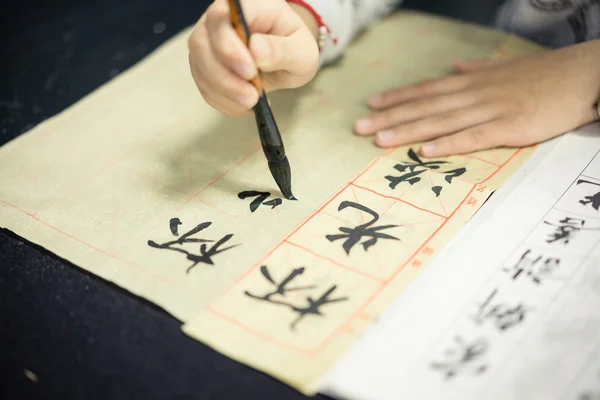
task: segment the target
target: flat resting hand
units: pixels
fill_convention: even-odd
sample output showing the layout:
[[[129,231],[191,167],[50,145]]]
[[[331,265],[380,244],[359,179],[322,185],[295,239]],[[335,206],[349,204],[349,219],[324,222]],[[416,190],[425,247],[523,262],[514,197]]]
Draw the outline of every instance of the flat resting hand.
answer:
[[[458,74],[388,91],[374,96],[368,101],[373,115],[355,122],[355,132],[360,135],[375,135],[376,144],[383,147],[391,147],[415,143],[423,143],[419,151],[424,157],[436,157],[469,152],[502,146],[514,147],[531,145],[549,139],[593,121],[597,118],[592,108],[600,95],[600,41],[596,40],[558,50],[550,51],[522,58],[502,61],[482,61],[455,64]]]

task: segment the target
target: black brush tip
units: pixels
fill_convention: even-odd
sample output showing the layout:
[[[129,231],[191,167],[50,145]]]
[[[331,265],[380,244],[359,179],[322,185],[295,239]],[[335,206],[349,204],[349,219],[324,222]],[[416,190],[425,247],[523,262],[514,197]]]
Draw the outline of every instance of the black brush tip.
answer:
[[[289,200],[297,200],[292,193],[291,182],[291,170],[289,162],[286,156],[282,160],[271,162],[273,161],[268,161],[269,168],[274,179],[284,197]]]

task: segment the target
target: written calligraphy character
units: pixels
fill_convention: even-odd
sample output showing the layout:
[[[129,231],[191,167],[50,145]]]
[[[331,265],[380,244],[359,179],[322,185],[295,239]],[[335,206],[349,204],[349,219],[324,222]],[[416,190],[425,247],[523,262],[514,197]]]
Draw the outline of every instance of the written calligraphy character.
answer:
[[[256,197],[249,205],[250,210],[253,214],[257,210],[260,205],[269,206],[273,209],[282,204],[282,198],[276,198],[266,201],[272,193],[266,192],[261,192],[250,190],[252,191],[243,191],[238,194],[238,198],[242,200],[249,198]]]
[[[516,280],[521,276],[528,276],[535,284],[540,284],[545,277],[552,274],[555,270],[559,268],[561,260],[557,257],[544,256],[543,254],[536,254],[530,249],[526,249],[522,254],[515,264],[504,268],[504,270],[512,275],[512,279]]]
[[[367,207],[357,203],[348,201],[342,201],[338,208],[338,212],[348,208],[353,208],[366,213],[372,217],[371,220],[352,228],[346,227],[339,227],[340,234],[334,234],[326,235],[326,238],[331,242],[343,239],[345,240],[342,246],[348,256],[352,248],[364,238],[369,238],[361,244],[366,252],[372,246],[376,244],[379,239],[399,240],[400,239],[380,231],[400,226],[398,225],[391,225],[373,226],[379,219],[379,214]]]
[[[148,240],[148,246],[159,249],[165,249],[185,254],[187,259],[193,263],[187,268],[186,273],[188,273],[196,266],[200,263],[210,265],[214,265],[213,257],[219,254],[238,246],[239,244],[223,248],[221,247],[233,237],[233,234],[227,234],[217,241],[193,237],[195,235],[211,226],[213,222],[203,222],[174,240],[159,244],[152,240]],[[173,236],[179,236],[178,228],[181,223],[178,217],[170,219],[170,229]],[[199,244],[198,253],[192,252],[185,249]],[[208,245],[209,243],[212,243],[209,248]]]
[[[509,305],[499,302],[495,302],[494,298],[497,293],[497,289],[494,289],[490,295],[486,299],[478,308],[477,313],[471,317],[477,324],[482,324],[489,320],[492,321],[499,330],[504,331],[509,329],[523,322],[527,313],[530,311],[529,308],[523,306],[523,304],[519,303],[515,305]]]
[[[316,288],[316,285],[293,286],[289,286],[293,280],[304,273],[305,269],[304,267],[295,268],[279,283],[272,277],[267,267],[263,265],[260,269],[262,275],[269,283],[275,286],[275,289],[260,296],[247,291],[244,292],[245,295],[256,300],[263,301],[288,308],[297,315],[296,319],[291,322],[290,329],[295,330],[298,323],[309,315],[323,316],[322,309],[325,305],[348,300],[348,297],[343,297],[333,298],[331,297],[337,286],[333,285],[315,299],[310,295],[306,295],[301,305],[297,303],[287,296],[288,293],[301,291],[305,292]]]
[[[589,205],[594,209],[599,212],[600,206],[600,191],[598,191],[598,192],[594,194],[589,196],[585,196],[584,199],[583,199],[578,202],[583,205]],[[600,186],[600,184],[598,183],[583,179],[579,179],[576,184],[578,185],[583,183],[591,185]]]
[[[483,339],[478,339],[471,342],[466,342],[460,337],[455,337],[455,346],[447,349],[444,354],[444,360],[430,363],[432,369],[440,371],[446,379],[451,379],[460,374],[467,374],[479,375],[486,371],[487,365],[480,360],[488,349],[488,343]]]
[[[555,227],[554,231],[548,235],[547,243],[562,242],[567,245],[574,236],[584,228],[585,220],[578,218],[565,217],[565,218],[558,221],[558,224],[554,224],[548,221],[544,221],[545,224]]]
[[[394,166],[394,169],[405,174],[398,176],[389,175],[384,178],[389,181],[389,188],[394,189],[401,183],[406,182],[410,184],[411,186],[421,181],[421,175],[428,170],[434,171],[440,169],[442,165],[449,163],[446,161],[436,160],[423,162],[412,149],[408,150],[407,156],[413,161],[408,161],[399,163]],[[462,167],[442,172],[445,176],[445,180],[450,184],[452,183],[452,179],[461,176],[466,172],[466,168]],[[440,196],[442,190],[442,186],[436,185],[430,189],[435,193],[436,197]]]

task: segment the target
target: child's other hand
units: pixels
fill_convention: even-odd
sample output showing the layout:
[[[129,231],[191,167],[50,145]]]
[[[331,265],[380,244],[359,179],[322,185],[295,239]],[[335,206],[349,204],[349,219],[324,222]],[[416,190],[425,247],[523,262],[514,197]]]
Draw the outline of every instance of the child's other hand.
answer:
[[[262,72],[266,91],[301,86],[309,81],[318,70],[319,50],[315,37],[309,26],[311,22],[316,26],[316,21],[304,21],[301,12],[291,6],[284,0],[241,1],[246,21],[252,34],[250,38],[250,51],[239,38],[232,27],[229,8],[226,0],[215,0],[200,19],[189,38],[189,59],[192,76],[204,100],[215,108],[231,116],[245,115],[258,101],[258,92],[248,81],[256,76],[259,68]]]
[[[423,156],[432,157],[464,153],[501,146],[525,146],[538,143],[579,127],[596,119],[593,107],[600,94],[600,42],[598,40],[518,59],[494,62],[484,61],[456,64],[457,75],[428,81],[412,86],[394,89],[375,96],[368,101],[373,113],[369,118],[358,120],[355,124],[355,131],[361,135],[375,135],[377,144],[383,147],[389,147],[424,142],[419,151]]]

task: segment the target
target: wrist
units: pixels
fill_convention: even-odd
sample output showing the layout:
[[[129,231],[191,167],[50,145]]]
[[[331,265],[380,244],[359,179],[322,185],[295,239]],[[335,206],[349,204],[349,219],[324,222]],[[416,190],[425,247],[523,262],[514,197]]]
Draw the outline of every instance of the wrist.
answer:
[[[337,44],[337,39],[332,36],[332,32],[327,24],[325,24],[320,14],[305,0],[286,0],[287,3],[293,8],[308,26],[319,47],[319,51],[322,51],[327,42],[332,41],[334,45]]]
[[[319,40],[320,32],[320,27],[316,17],[308,8],[300,4],[296,3],[289,2],[289,6],[295,11],[305,24],[313,36],[316,42]]]

